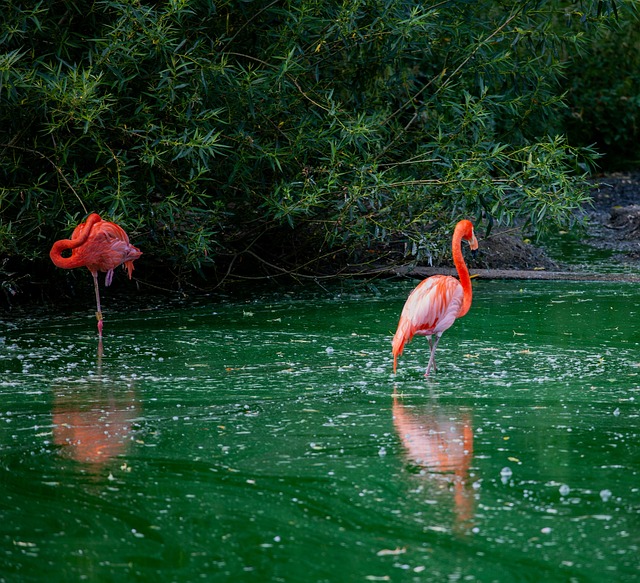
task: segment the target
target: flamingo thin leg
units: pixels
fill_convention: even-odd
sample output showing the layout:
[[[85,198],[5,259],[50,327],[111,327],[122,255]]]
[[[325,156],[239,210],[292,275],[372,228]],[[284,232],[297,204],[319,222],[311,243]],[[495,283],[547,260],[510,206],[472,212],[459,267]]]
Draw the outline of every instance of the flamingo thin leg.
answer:
[[[92,272],[92,274],[94,281],[96,300],[97,312],[96,310],[97,326],[100,339],[102,337],[103,321],[99,292],[98,277],[98,272]]]
[[[433,347],[432,337],[431,336],[427,336],[428,341],[430,350],[431,351]],[[433,370],[437,372],[437,367],[435,359],[435,352],[434,354],[433,360],[432,364]]]
[[[440,337],[438,334],[435,338],[431,347],[431,353],[429,361],[426,372],[424,376],[428,377],[432,367],[435,369],[435,353]]]

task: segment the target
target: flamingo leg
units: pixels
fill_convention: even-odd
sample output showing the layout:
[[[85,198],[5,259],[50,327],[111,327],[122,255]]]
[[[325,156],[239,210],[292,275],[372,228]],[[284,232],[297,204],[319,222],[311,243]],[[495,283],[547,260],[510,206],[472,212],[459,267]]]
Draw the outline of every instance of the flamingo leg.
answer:
[[[427,336],[428,341],[430,349],[430,352],[433,348],[432,336]],[[435,359],[435,351],[434,353],[433,360],[432,364],[433,370],[437,372],[437,367]]]
[[[95,290],[97,311],[96,310],[97,325],[99,336],[102,339],[103,319],[101,309],[98,280],[98,273],[92,271],[92,275],[94,280],[94,286]]]
[[[433,367],[435,371],[435,352],[441,335],[436,335],[435,339],[431,346],[431,352],[429,361],[426,372],[424,376],[428,377],[430,372]]]

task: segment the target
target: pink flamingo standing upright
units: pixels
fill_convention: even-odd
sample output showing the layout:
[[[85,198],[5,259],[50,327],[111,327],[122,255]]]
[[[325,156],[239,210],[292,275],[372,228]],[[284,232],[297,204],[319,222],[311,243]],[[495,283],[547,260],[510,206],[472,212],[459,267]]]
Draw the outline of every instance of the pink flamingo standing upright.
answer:
[[[91,213],[85,222],[78,225],[74,230],[70,239],[63,239],[55,242],[50,251],[50,258],[57,267],[68,269],[85,266],[93,275],[97,309],[96,314],[99,336],[102,337],[103,321],[101,309],[98,281],[98,272],[106,272],[105,285],[109,286],[112,280],[114,269],[123,263],[131,280],[134,267],[133,261],[139,258],[142,253],[139,249],[129,243],[128,235],[120,226],[108,221],[103,221],[97,213]],[[63,257],[62,253],[69,249],[72,254],[68,257]]]
[[[397,367],[397,358],[402,354],[405,344],[409,342],[414,335],[422,335],[428,338],[430,349],[430,356],[425,375],[428,378],[431,368],[435,369],[435,351],[441,335],[459,318],[463,316],[469,311],[472,301],[472,288],[469,273],[462,255],[461,244],[463,240],[468,242],[472,250],[477,250],[478,244],[471,221],[461,220],[455,227],[452,242],[453,260],[459,276],[459,280],[451,276],[436,275],[423,280],[411,293],[405,303],[392,344],[392,349],[394,360],[394,375]]]

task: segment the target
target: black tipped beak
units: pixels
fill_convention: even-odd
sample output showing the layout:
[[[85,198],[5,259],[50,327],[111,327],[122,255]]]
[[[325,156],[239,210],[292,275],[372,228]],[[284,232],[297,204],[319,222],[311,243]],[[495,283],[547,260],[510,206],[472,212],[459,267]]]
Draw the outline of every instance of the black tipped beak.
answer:
[[[478,249],[475,249],[471,250],[471,255],[474,260],[477,257],[478,253]]]

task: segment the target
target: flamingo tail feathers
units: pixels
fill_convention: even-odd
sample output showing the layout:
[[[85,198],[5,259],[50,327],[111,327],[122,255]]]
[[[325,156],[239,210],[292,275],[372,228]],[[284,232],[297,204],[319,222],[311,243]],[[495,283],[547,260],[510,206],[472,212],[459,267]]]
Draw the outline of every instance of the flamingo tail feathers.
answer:
[[[400,321],[392,342],[392,351],[394,359],[394,374],[396,373],[397,365],[397,358],[402,354],[405,344],[409,342],[413,336],[413,332],[411,324],[409,321],[401,317]]]

